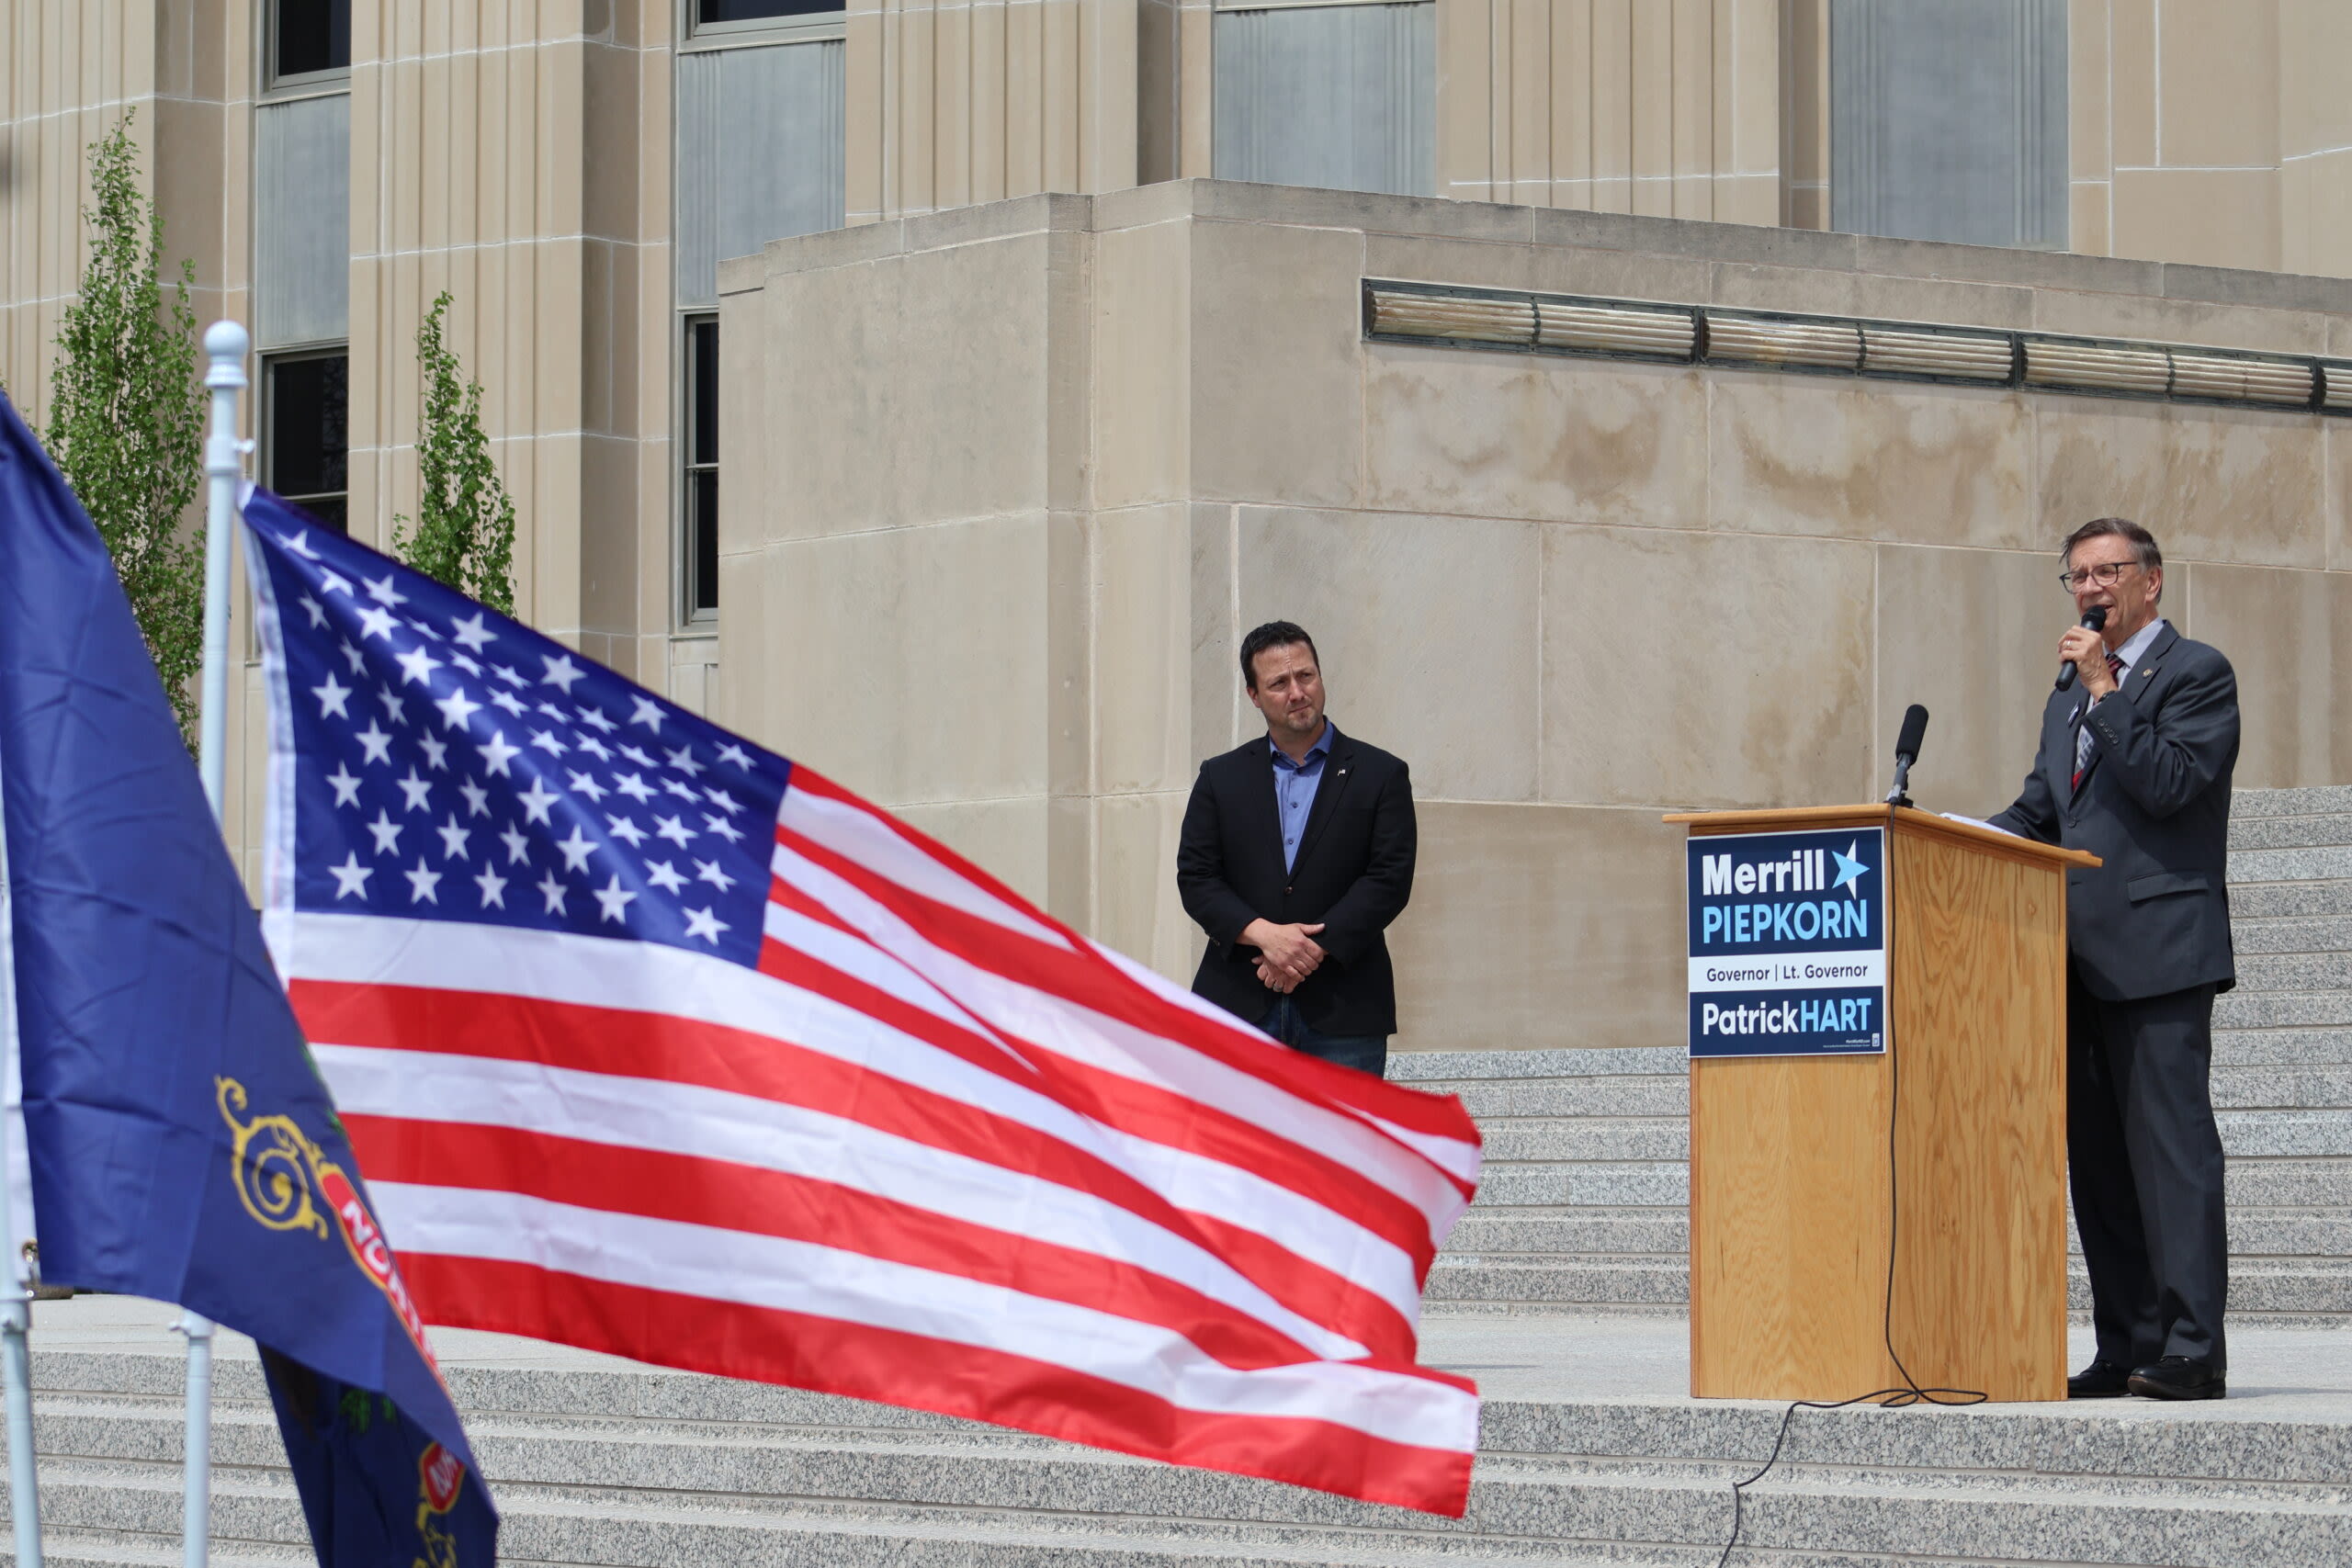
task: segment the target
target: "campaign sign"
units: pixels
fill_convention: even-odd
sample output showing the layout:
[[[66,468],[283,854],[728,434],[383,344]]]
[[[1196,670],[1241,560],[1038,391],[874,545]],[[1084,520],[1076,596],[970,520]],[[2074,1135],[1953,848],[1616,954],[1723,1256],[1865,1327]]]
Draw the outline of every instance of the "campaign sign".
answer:
[[[1691,837],[1687,843],[1690,1055],[1695,1057],[1851,1055],[1884,1052],[1889,1031],[1886,1010],[1887,907],[1885,829],[1841,829]]]

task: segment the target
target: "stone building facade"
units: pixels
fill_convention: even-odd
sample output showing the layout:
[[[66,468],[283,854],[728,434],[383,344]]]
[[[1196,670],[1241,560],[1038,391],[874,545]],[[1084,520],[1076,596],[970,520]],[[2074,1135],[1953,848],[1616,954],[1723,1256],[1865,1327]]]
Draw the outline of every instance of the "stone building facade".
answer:
[[[1759,307],[1869,314],[1883,284],[1849,231],[2011,247],[1951,253],[1951,302],[1908,298],[1897,317],[2097,333],[2327,354],[2337,285],[2199,272],[2352,273],[2352,119],[2330,63],[2352,62],[2352,7],[2312,0],[0,0],[0,381],[38,424],[58,317],[80,273],[86,148],[130,110],[174,256],[194,264],[197,310],[254,327],[256,475],[379,545],[415,502],[416,329],[441,291],[525,528],[517,553],[522,613],[590,654],[899,804],[1061,910],[1176,968],[1161,862],[1174,759],[1230,732],[1229,695],[1148,651],[1208,647],[1206,589],[1166,599],[1152,577],[1196,573],[1197,508],[1223,509],[1227,570],[1374,513],[1480,520],[1381,535],[1352,568],[1446,582],[1462,615],[1507,585],[1557,638],[1566,581],[1612,584],[1590,612],[1618,615],[1645,549],[1675,543],[1776,585],[1775,548],[1881,604],[1939,550],[2013,575],[2065,505],[2109,503],[2093,474],[2185,473],[2197,507],[2248,510],[2264,550],[2199,522],[2189,596],[2224,604],[2240,571],[2288,571],[2299,595],[2336,592],[2327,414],[2102,412],[2052,424],[2046,395],[2013,389],[1814,405],[1711,367],[1595,369],[1340,338],[1365,276],[1706,304],[1779,266]],[[1610,840],[1646,806],[1746,799],[1726,780],[1642,760],[1680,731],[1607,706],[1577,712],[1547,676],[1544,717],[1461,739],[1364,716],[1431,754],[1431,878],[1414,924],[1423,976],[1460,970],[1449,941],[1565,951],[1538,930],[1446,923],[1448,876],[1554,876],[1577,833]],[[944,615],[1089,671],[1033,713],[1027,684],[985,738],[909,727],[888,765],[822,685],[848,655],[810,641],[775,561],[865,536],[856,572],[876,616]],[[1838,728],[1753,739],[1756,799],[1859,788],[1874,755],[1845,707]],[[962,525],[1024,514],[1046,606],[950,602],[1000,568],[956,556]],[[1866,472],[1890,410],[1917,406],[1894,434],[1955,490],[1948,534],[1880,516],[1904,491]],[[1428,710],[1451,685],[1437,652],[1334,632],[1363,696],[1390,685]],[[1218,426],[1225,377],[1300,389],[1279,446]],[[2329,696],[2312,718],[2252,783],[2343,775]],[[1559,1043],[1536,1020],[1616,971],[1594,956],[1566,990],[1498,1001],[1492,1032]],[[1046,378],[1009,401],[955,367],[986,327],[1001,369],[1046,355]],[[1419,981],[1410,1043],[1461,1043],[1457,992]],[[806,234],[757,264],[805,280],[720,299],[722,262]],[[817,429],[839,435],[806,492],[757,489]],[[973,269],[1020,252],[1022,316],[974,323],[999,298]],[[730,324],[825,289],[802,342]],[[1193,712],[1178,728],[1091,729],[1093,703]],[[1883,666],[1870,639],[1822,650],[1855,681]],[[1641,531],[1582,563],[1565,526]],[[1227,337],[1308,335],[1294,365]],[[1102,626],[1158,626],[1125,654],[1095,649]],[[249,842],[253,796],[233,775],[232,840]],[[889,556],[897,527],[941,554]],[[1597,915],[1585,952],[1621,938]],[[1591,240],[1643,219],[1639,243]],[[2268,431],[2299,455],[2273,472]]]

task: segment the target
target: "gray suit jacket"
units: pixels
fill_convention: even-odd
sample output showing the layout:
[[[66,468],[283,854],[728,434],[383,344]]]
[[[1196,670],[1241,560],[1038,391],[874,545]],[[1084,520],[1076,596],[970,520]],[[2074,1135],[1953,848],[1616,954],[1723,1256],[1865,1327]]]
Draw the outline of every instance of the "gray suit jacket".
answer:
[[[2235,983],[2226,886],[2227,829],[2233,772],[2241,741],[2234,672],[2221,652],[2165,626],[2114,694],[2086,711],[2083,688],[2052,693],[2044,711],[2038,756],[2018,800],[1991,823],[2025,837],[2099,855],[2103,867],[2068,873],[2068,934],[2072,957],[2089,991],[2106,1000],[2139,999],[2210,983],[2225,991]],[[2091,728],[2097,739],[2080,791],[2070,786],[2078,728]]]

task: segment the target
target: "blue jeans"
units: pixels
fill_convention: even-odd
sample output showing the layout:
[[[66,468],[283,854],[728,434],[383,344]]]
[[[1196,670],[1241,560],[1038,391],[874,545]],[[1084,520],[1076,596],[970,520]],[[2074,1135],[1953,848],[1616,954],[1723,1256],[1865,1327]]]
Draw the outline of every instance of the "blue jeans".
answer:
[[[1287,1047],[1379,1077],[1385,1074],[1387,1036],[1336,1036],[1321,1032],[1306,1024],[1291,997],[1283,995],[1257,1026]]]

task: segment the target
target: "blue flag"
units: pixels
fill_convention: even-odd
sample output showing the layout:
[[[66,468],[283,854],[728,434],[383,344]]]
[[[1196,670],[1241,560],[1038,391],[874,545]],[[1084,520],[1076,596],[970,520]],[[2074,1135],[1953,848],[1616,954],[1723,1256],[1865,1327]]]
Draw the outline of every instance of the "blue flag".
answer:
[[[320,1562],[329,1568],[486,1568],[494,1561],[496,1517],[328,1095],[316,1073],[104,543],[11,406],[0,399],[0,799],[15,997],[24,1131],[42,1277],[49,1281],[176,1303],[256,1340]]]

